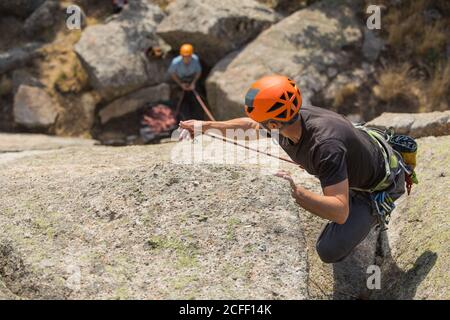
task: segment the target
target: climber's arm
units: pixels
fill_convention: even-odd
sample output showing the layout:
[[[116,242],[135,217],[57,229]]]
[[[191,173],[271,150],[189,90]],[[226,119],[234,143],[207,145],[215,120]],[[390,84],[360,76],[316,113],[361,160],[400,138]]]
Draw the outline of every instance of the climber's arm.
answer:
[[[171,73],[170,74],[172,78],[183,90],[187,90],[188,88],[188,86],[186,84],[182,83],[182,82],[176,74],[175,72]]]
[[[196,74],[193,80],[189,86],[190,91],[191,90],[195,90],[196,86],[196,84],[201,75],[200,71],[199,73]]]
[[[292,189],[291,193],[297,204],[308,211],[322,218],[341,224],[345,223],[349,214],[349,190],[348,179],[332,185],[323,188],[323,195],[317,194],[308,190],[302,186],[294,183],[294,181],[289,172],[281,170],[275,175],[289,181]]]
[[[190,133],[195,135],[201,133],[209,132],[215,134],[219,133],[220,134],[231,139],[255,139],[259,138],[259,131],[260,127],[259,123],[247,117],[243,117],[241,118],[237,118],[225,121],[202,121],[196,120],[180,121],[180,128],[187,129]]]
[[[323,195],[317,194],[310,191],[299,185],[292,188],[292,194],[298,204],[305,209],[314,214],[322,218],[341,224],[345,223],[349,214],[349,198],[348,194],[349,192],[348,181],[347,179],[339,183],[323,188]]]

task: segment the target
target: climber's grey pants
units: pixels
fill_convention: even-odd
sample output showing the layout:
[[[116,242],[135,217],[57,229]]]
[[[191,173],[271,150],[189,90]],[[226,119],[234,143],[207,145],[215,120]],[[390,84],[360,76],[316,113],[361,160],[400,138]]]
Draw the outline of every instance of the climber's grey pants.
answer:
[[[342,260],[349,255],[353,248],[365,239],[372,227],[378,224],[378,220],[372,206],[369,193],[367,193],[350,190],[349,201],[349,216],[346,222],[342,225],[332,222],[326,224],[323,229],[316,243],[316,248],[319,256],[324,263],[334,263]],[[386,190],[394,200],[398,199],[405,191],[405,175],[403,169],[399,171],[390,187]]]

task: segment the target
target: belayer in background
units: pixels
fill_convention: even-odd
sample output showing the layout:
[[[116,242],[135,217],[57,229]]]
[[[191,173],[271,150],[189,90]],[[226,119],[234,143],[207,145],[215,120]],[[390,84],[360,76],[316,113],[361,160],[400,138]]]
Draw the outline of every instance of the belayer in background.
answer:
[[[171,63],[168,71],[172,78],[184,92],[182,96],[183,102],[181,106],[181,114],[183,118],[192,119],[203,119],[203,115],[193,92],[196,88],[197,82],[201,76],[202,68],[198,56],[194,52],[194,47],[190,44],[183,44],[180,48],[180,55],[174,58]]]

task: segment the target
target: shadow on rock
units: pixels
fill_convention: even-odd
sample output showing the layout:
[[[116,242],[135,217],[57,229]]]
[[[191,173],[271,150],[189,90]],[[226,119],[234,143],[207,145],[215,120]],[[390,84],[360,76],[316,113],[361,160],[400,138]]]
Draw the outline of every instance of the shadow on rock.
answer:
[[[342,261],[338,263],[333,264],[333,276],[334,280],[333,295],[333,300],[360,299],[368,299],[369,295],[369,290],[366,285],[367,279],[367,269],[370,265],[374,265],[376,260],[377,239],[378,239],[380,233],[379,228],[372,228],[367,237],[351,252],[349,256]]]
[[[415,298],[417,289],[435,265],[438,255],[434,252],[428,250],[422,253],[416,260],[411,268],[406,271],[404,271],[398,266],[391,253],[391,249],[386,244],[387,235],[384,232],[380,233],[377,229],[373,229],[366,239],[343,261],[333,265],[334,289],[333,299],[339,300],[348,299],[375,299],[410,300]],[[367,269],[372,265],[380,266],[381,272],[381,289],[369,289],[367,283],[370,276],[374,274]]]
[[[417,289],[435,265],[438,257],[438,254],[429,250],[424,251],[420,256],[418,256],[411,268],[405,271],[400,267],[394,259],[391,253],[391,248],[387,245],[387,235],[382,233],[381,238],[384,243],[384,251],[381,258],[382,259],[381,268],[382,272],[381,277],[381,289],[373,292],[370,297],[373,299],[388,299],[409,300],[415,298]]]
[[[405,272],[397,268],[395,271],[389,271],[395,274],[395,281],[392,282],[392,288],[387,288],[387,290],[382,290],[381,293],[380,299],[398,299],[407,300],[414,299],[417,289],[421,283],[423,281],[434,266],[438,256],[435,252],[425,251],[417,259],[412,268]]]

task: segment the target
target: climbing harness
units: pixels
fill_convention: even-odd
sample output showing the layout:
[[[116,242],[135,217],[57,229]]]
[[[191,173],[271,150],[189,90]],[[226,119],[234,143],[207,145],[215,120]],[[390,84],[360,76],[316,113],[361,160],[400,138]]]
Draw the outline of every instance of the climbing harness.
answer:
[[[392,182],[391,178],[393,173],[397,170],[399,165],[399,161],[395,153],[386,145],[386,141],[383,132],[376,129],[368,128],[364,126],[359,124],[354,124],[356,128],[366,132],[377,145],[383,154],[385,170],[385,175],[381,181],[374,187],[369,189],[365,189],[353,187],[351,189],[358,191],[363,191],[371,193],[383,190],[387,188]]]
[[[390,220],[390,216],[392,212],[395,208],[396,207],[394,201],[390,196],[388,192],[384,191],[379,191],[381,192],[376,192],[371,194],[371,198],[374,204],[376,211],[377,212],[379,216],[378,218],[386,225],[388,224]]]
[[[404,135],[394,135],[392,129],[389,129],[392,133],[389,138],[388,142],[393,148],[395,150],[400,153],[402,158],[404,161],[405,179],[408,196],[409,195],[413,184],[418,184],[418,180],[415,172],[417,149],[417,143],[412,137]]]
[[[405,135],[395,135],[392,127],[384,131],[374,128],[369,128],[359,124],[354,124],[355,127],[366,132],[378,146],[382,152],[385,163],[385,176],[374,188],[368,189],[350,188],[359,191],[368,192],[373,203],[379,219],[386,225],[389,224],[390,216],[395,207],[394,200],[387,189],[394,183],[396,175],[402,170],[405,172],[405,184],[409,196],[413,182],[417,185],[418,181],[414,170],[416,163],[417,144],[413,138]]]
[[[386,140],[393,149],[399,154],[401,159],[400,164],[405,172],[405,181],[408,195],[410,194],[411,190],[413,184],[418,184],[418,180],[415,171],[417,150],[418,146],[416,141],[412,137],[405,135],[394,135],[394,129],[391,127],[383,132]]]

